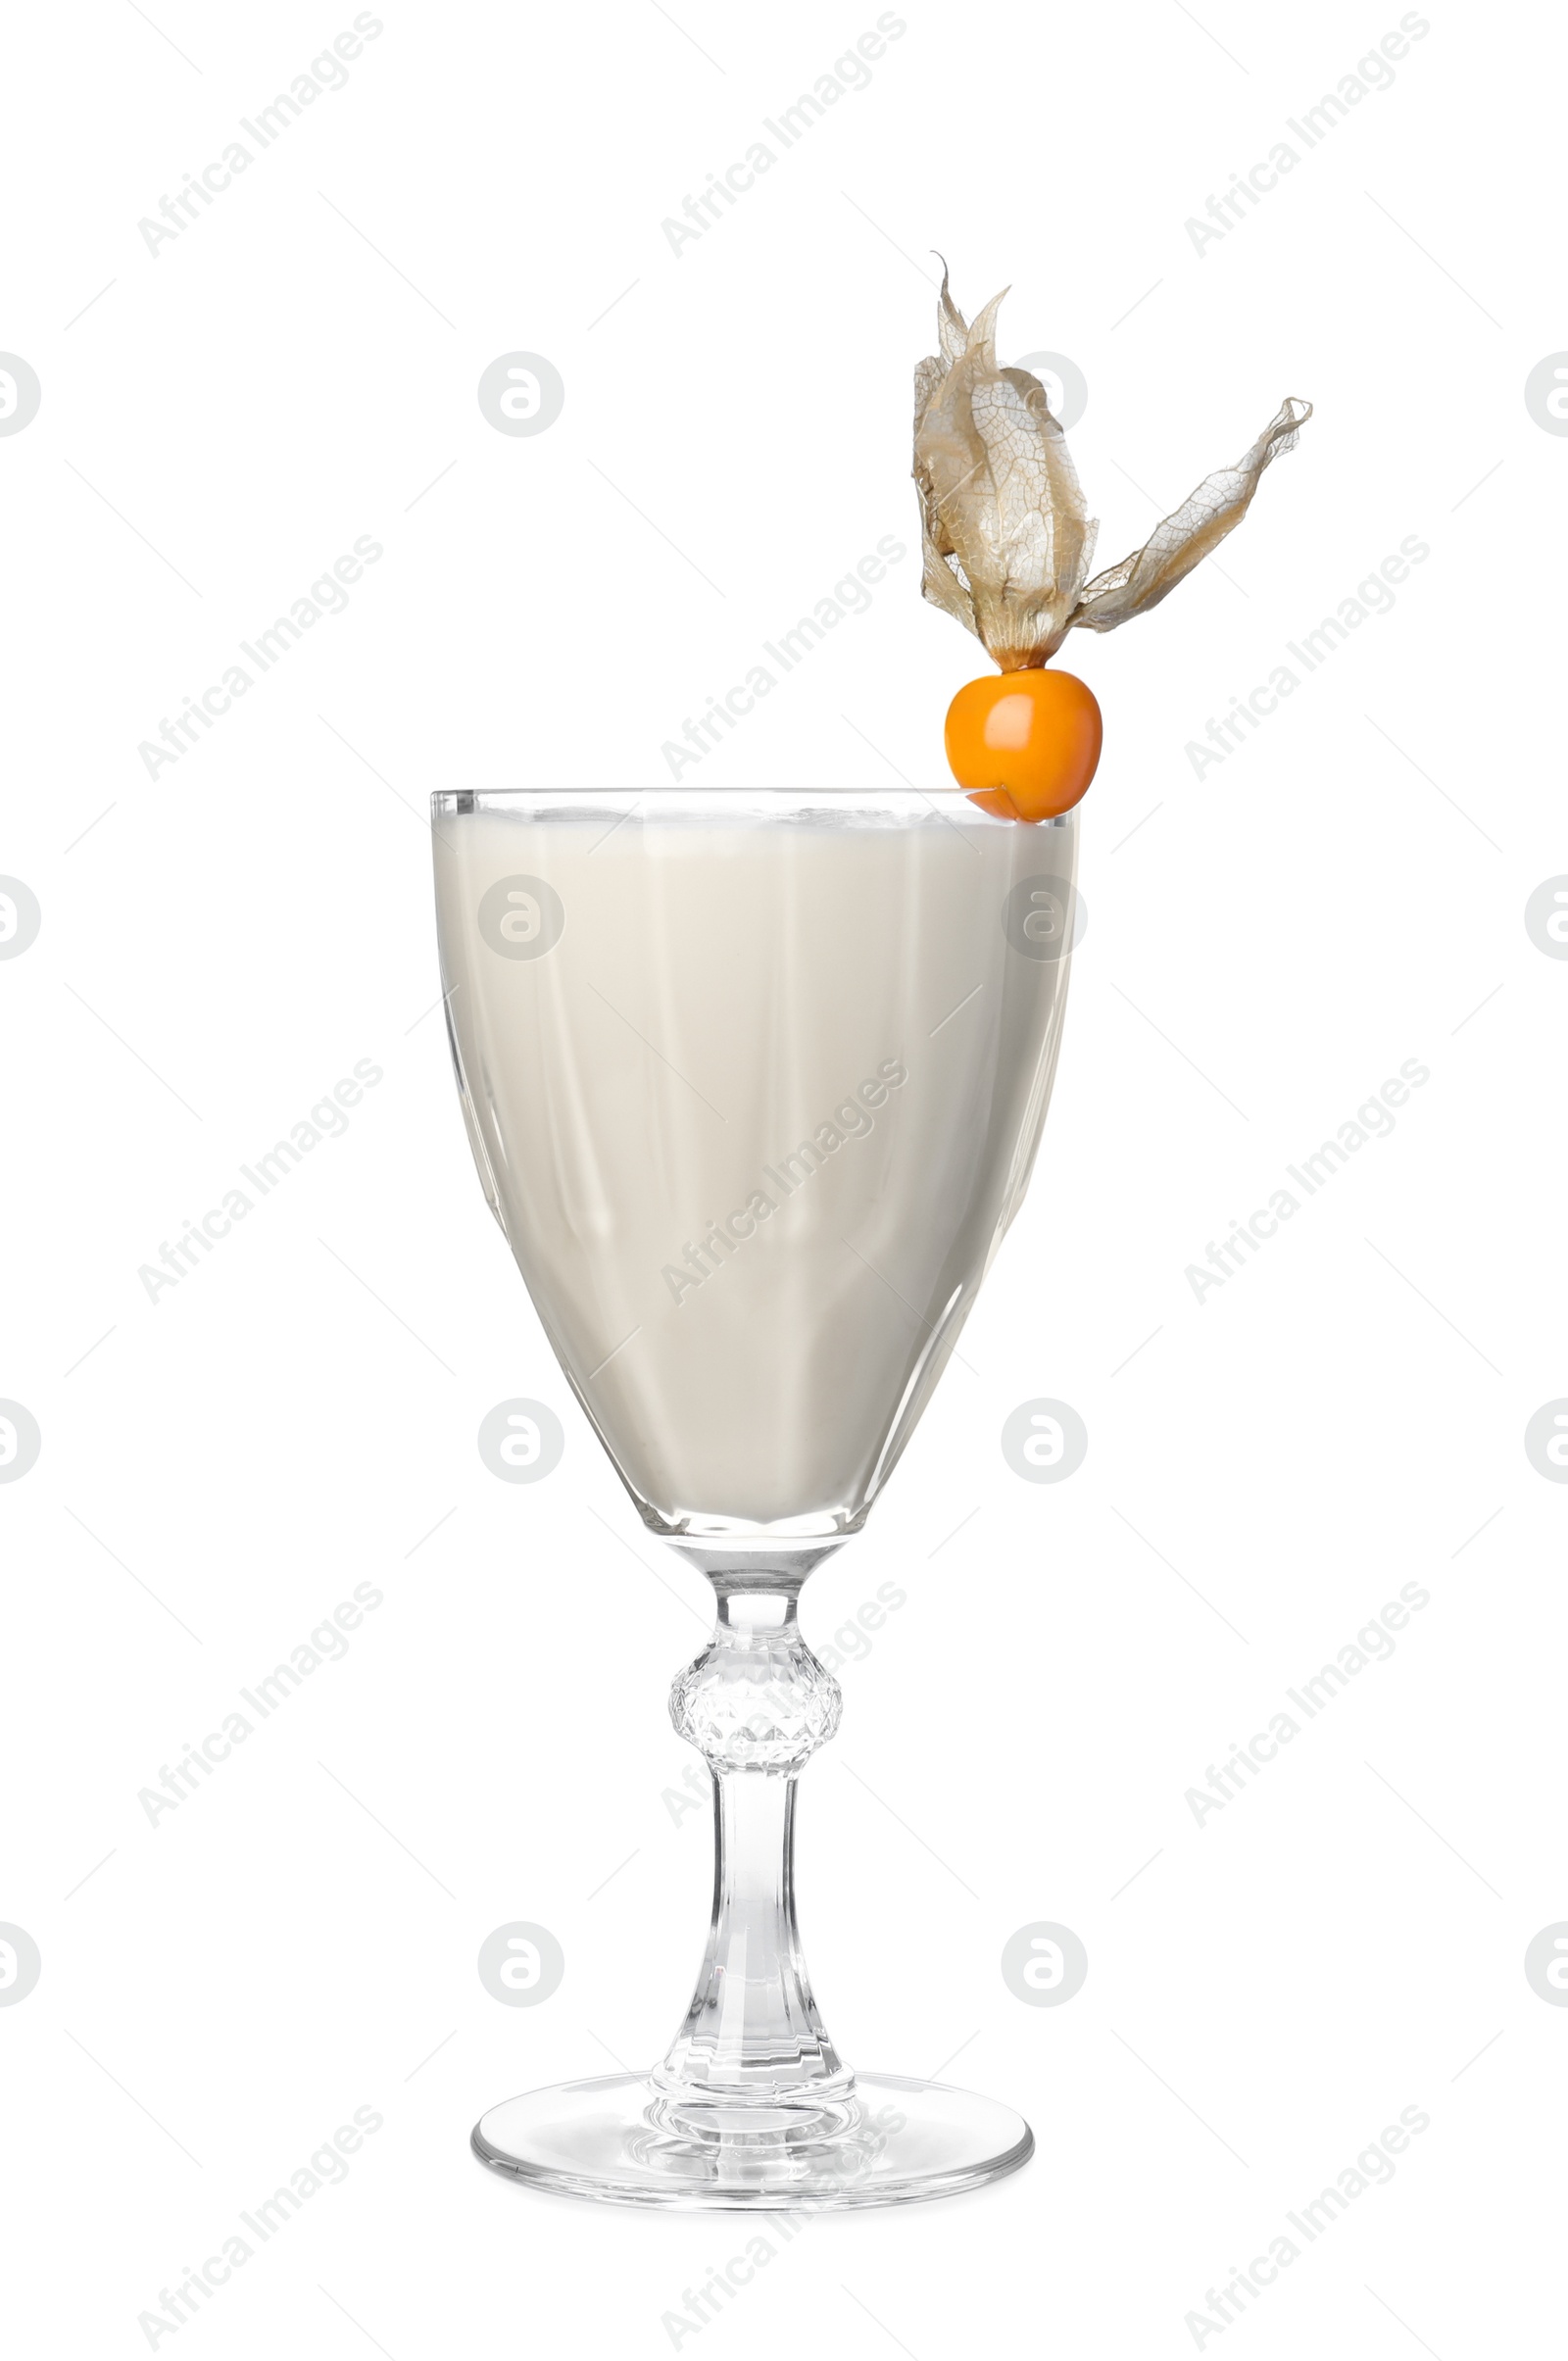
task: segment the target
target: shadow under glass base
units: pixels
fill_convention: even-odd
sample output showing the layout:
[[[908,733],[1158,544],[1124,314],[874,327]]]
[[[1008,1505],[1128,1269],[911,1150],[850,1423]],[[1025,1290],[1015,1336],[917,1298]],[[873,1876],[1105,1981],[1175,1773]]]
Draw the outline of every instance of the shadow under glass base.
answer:
[[[897,2076],[857,2074],[842,2095],[728,2104],[707,2093],[679,2093],[659,2076],[618,2075],[566,2083],[514,2098],[489,2110],[472,2131],[471,2145],[482,2161],[538,2189],[618,2204],[719,2210],[819,2210],[894,2204],[958,2193],[1005,2175],[1028,2161],[1035,2141],[1026,2121],[1005,2105],[958,2090]]]

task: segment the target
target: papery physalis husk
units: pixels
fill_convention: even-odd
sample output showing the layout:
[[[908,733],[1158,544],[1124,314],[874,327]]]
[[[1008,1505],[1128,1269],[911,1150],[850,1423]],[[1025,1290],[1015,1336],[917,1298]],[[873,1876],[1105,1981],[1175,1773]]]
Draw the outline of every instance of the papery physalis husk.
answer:
[[[937,317],[942,354],[924,360],[915,371],[914,474],[921,508],[925,596],[973,631],[1004,672],[1045,664],[1073,626],[1104,632],[1154,607],[1240,522],[1271,459],[1294,446],[1312,406],[1291,396],[1241,461],[1206,477],[1136,553],[1089,579],[1098,526],[1089,516],[1064,435],[1039,380],[1022,368],[998,368],[994,339],[1000,294],[967,325],[951,299],[945,270]]]

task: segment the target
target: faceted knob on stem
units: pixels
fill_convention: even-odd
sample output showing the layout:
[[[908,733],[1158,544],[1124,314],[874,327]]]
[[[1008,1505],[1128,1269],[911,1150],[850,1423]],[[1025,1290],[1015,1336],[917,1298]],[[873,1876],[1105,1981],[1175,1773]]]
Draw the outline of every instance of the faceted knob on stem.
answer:
[[[750,1618],[732,1621],[728,1610],[746,1611],[740,1598],[721,1602],[719,1623],[710,1647],[677,1676],[670,1694],[670,1716],[677,1732],[702,1751],[714,1773],[753,1771],[794,1775],[838,1729],[843,1702],[839,1685],[809,1650],[795,1621],[793,1600],[766,1599],[768,1607],[788,1606],[787,1615],[773,1628],[757,1628]],[[746,1602],[754,1610],[764,1602],[754,1598]]]

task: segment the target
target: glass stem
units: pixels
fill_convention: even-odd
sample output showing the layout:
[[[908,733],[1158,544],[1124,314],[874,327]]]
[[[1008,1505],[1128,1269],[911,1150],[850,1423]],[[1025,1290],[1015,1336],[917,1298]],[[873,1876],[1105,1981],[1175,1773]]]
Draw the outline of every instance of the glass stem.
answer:
[[[659,2073],[663,2086],[763,2102],[797,2093],[838,2095],[852,2085],[822,2023],[810,1988],[796,1922],[793,1870],[794,1818],[797,1776],[810,1755],[837,1728],[841,1701],[837,1684],[806,1647],[795,1618],[799,1586],[764,1591],[713,1574],[719,1613],[712,1644],[674,1682],[670,1709],[676,1729],[703,1751],[713,1777],[715,1866],[711,1922],[703,1966],[686,2019]]]

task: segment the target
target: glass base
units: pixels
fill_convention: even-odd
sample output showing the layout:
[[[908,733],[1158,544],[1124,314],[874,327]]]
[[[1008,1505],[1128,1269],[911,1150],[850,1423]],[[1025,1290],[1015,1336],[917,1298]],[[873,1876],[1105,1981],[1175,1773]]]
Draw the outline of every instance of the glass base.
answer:
[[[1033,2154],[1034,2138],[1025,2120],[1005,2105],[951,2088],[891,2075],[847,2076],[832,2095],[728,2102],[706,2091],[678,2089],[657,2075],[593,2078],[545,2089],[496,2105],[475,2125],[470,2143],[482,2161],[536,2188],[618,2204],[741,2211],[819,2210],[894,2204],[956,2193],[1015,2171]]]

